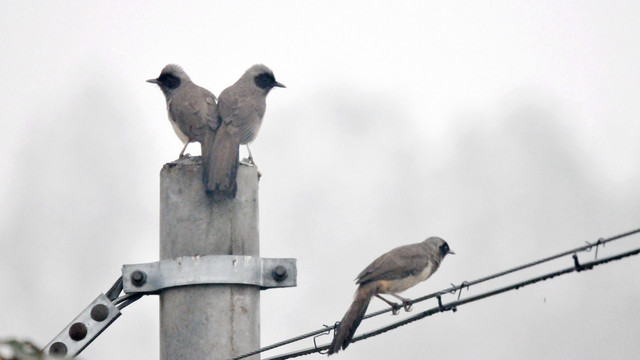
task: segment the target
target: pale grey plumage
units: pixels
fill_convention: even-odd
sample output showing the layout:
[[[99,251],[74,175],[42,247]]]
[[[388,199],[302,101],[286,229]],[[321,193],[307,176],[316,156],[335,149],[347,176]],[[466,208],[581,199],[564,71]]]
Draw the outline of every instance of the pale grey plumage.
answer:
[[[219,125],[219,120],[217,116],[216,97],[209,91],[195,84],[180,66],[174,64],[170,64],[164,67],[159,77],[155,79],[150,79],[146,81],[157,84],[165,96],[169,119],[177,135],[185,145],[180,155],[181,158],[188,143],[196,141],[204,144],[207,131],[215,131]]]
[[[372,296],[376,296],[395,307],[394,312],[397,305],[381,297],[380,294],[389,294],[401,300],[404,304],[406,309],[410,309],[410,300],[402,298],[397,294],[429,278],[438,268],[444,257],[448,254],[453,254],[448,245],[444,240],[438,237],[430,237],[422,242],[398,247],[380,256],[369,265],[357,276],[356,281],[359,285],[351,305],[338,326],[328,352],[329,356],[347,347],[364,316]]]
[[[439,251],[439,247],[446,243],[442,239],[435,237],[430,237],[422,242],[398,247],[382,255],[375,260],[360,273],[356,279],[356,284],[361,284],[377,280],[395,280],[417,275],[424,269],[429,266],[434,266],[433,272],[437,269],[445,254],[443,254]]]
[[[216,97],[210,91],[195,84],[180,66],[173,64],[169,64],[163,68],[159,77],[155,79],[150,79],[146,81],[157,84],[165,96],[169,120],[176,134],[184,144],[184,146],[178,157],[182,157],[189,143],[197,141],[201,143],[203,166],[203,177],[209,172],[208,153],[215,138],[215,133],[220,123],[217,113]]]
[[[211,165],[209,169],[207,189],[222,196],[231,198],[235,196],[236,188],[236,179],[240,144],[248,144],[255,139],[261,126],[266,107],[266,96],[273,87],[286,87],[276,81],[272,71],[262,64],[251,67],[232,85],[224,90],[220,95],[218,103],[218,115],[220,119],[220,123],[213,146],[209,154],[209,161]],[[250,152],[249,161],[253,160]]]

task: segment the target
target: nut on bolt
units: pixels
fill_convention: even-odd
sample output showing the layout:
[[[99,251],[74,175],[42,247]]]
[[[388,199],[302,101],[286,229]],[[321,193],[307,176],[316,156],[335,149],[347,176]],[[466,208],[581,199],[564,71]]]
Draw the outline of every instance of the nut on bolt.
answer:
[[[87,335],[88,330],[85,324],[84,324],[80,322],[75,322],[77,323],[72,324],[68,331],[70,338],[75,341],[79,341],[84,339]]]
[[[286,268],[282,265],[277,265],[272,271],[272,277],[278,282],[285,280],[288,276]]]
[[[67,355],[68,350],[66,345],[64,343],[60,342],[55,342],[50,346],[49,350],[49,354],[51,355],[58,356],[62,356]]]
[[[98,322],[104,321],[108,317],[109,313],[109,310],[107,306],[103,304],[96,304],[91,310],[90,315],[92,319]]]
[[[142,272],[144,271],[137,270],[133,272],[132,272],[130,276],[131,281],[134,286],[139,287],[143,286],[146,282],[147,278],[146,273]]]

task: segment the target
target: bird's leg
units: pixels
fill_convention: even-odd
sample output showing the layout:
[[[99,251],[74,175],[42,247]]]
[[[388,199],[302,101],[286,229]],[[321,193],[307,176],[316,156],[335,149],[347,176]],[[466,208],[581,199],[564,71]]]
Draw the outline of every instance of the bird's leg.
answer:
[[[407,298],[402,297],[394,293],[390,293],[390,295],[391,295],[399,300],[401,300],[403,304],[404,308],[404,309],[406,312],[410,312],[412,309],[412,300]]]
[[[381,296],[380,294],[376,294],[375,296],[387,303],[387,304],[391,306],[393,315],[397,315],[399,312],[400,307],[401,309],[401,305],[390,301]]]
[[[189,143],[190,142],[186,142],[182,150],[179,155],[179,159],[183,157],[184,155],[184,153]]]
[[[253,159],[252,154],[249,147],[249,144],[246,144],[246,147],[249,155],[248,159],[249,163],[255,165],[255,163]]]
[[[246,146],[248,153],[248,158],[242,160],[241,163],[248,166],[256,166],[255,162],[253,160],[252,154],[251,152],[248,144],[246,144]]]

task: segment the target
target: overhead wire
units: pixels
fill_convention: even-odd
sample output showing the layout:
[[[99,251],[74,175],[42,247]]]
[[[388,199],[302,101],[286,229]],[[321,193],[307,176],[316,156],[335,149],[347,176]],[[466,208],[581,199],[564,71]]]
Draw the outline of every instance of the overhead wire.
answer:
[[[613,261],[640,254],[640,248],[635,249],[598,260],[594,260],[583,264],[577,264],[572,267],[550,273],[519,282],[500,288],[473,296],[453,301],[443,305],[439,300],[439,306],[425,311],[370,332],[367,332],[353,338],[351,343],[357,342],[372,337],[376,336],[399,327],[435,314],[437,313],[451,310],[455,312],[459,306],[480,300],[512,290],[516,290],[525,286],[556,277],[574,272],[579,272],[592,269],[593,267]],[[328,349],[330,345],[317,346],[264,359],[265,360],[283,360],[319,352]]]
[[[585,245],[515,267],[468,282],[464,281],[459,285],[453,285],[449,288],[414,299],[411,304],[421,302],[433,298],[438,298],[439,306],[371,332],[362,334],[353,338],[352,343],[377,335],[442,311],[451,310],[455,311],[458,306],[516,289],[547,279],[577,271],[587,270],[601,264],[639,254],[640,248],[598,260],[592,261],[581,265],[578,260],[577,252],[590,252],[595,246],[596,250],[596,259],[598,246],[603,246],[607,243],[631,236],[640,232],[640,228],[607,238],[600,238],[594,244],[589,242]],[[494,290],[466,298],[460,299],[462,289],[491,280],[567,256],[573,254],[574,267],[549,273]],[[336,327],[337,323],[333,326],[325,326],[321,329],[315,330],[259,349],[233,358],[233,360],[238,360],[314,336],[326,333]],[[322,351],[328,348],[329,344],[322,346],[318,346],[265,359],[263,360],[281,360]],[[459,291],[458,299],[445,305],[441,304],[441,296],[445,294],[453,294]],[[392,311],[391,307],[365,315],[365,319],[377,316]]]

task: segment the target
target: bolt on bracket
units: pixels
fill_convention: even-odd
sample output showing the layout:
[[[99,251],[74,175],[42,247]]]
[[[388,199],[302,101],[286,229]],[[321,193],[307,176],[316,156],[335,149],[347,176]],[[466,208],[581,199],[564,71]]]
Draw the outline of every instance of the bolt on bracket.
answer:
[[[140,264],[124,265],[122,271],[124,292],[128,294],[137,293],[153,294],[167,288],[190,285],[211,284],[235,284],[254,285],[264,289],[279,287],[295,287],[297,278],[296,259],[263,258],[251,256],[229,255],[207,255],[205,256],[186,256],[149,263]]]

